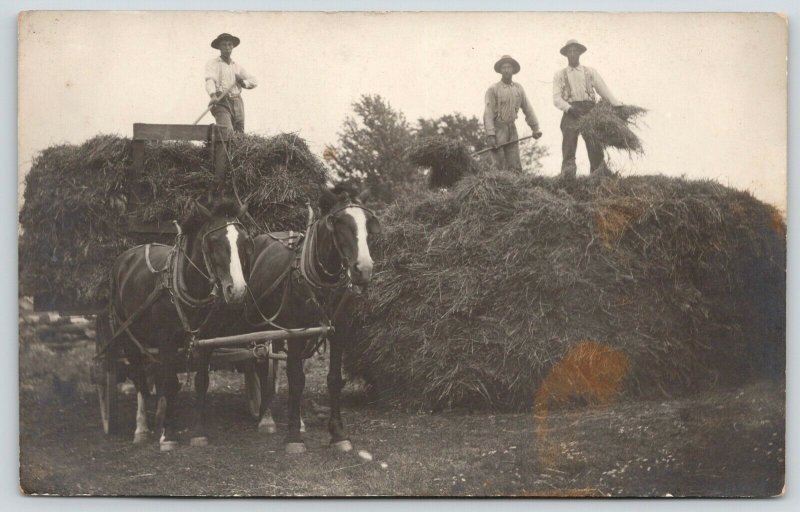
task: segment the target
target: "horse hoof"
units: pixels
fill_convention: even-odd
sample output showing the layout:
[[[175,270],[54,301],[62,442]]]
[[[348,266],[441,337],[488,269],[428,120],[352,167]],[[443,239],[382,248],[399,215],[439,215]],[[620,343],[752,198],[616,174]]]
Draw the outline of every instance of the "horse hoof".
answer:
[[[273,423],[259,423],[258,427],[258,431],[262,433],[269,434],[275,434],[277,431],[276,425]]]
[[[304,442],[291,442],[286,444],[286,454],[300,454],[306,452],[306,448]]]
[[[341,441],[333,442],[332,445],[336,450],[343,452],[350,452],[353,448],[352,444],[350,440],[343,440]]]
[[[150,432],[149,432],[143,431],[145,432],[135,432],[134,435],[133,443],[136,444],[140,444],[149,441],[150,437]]]
[[[177,448],[178,446],[178,442],[176,441],[165,441],[161,440],[159,444],[160,444],[160,451],[165,452],[171,451]]]
[[[198,436],[190,439],[190,446],[195,447],[203,447],[208,446],[208,438],[205,436]]]

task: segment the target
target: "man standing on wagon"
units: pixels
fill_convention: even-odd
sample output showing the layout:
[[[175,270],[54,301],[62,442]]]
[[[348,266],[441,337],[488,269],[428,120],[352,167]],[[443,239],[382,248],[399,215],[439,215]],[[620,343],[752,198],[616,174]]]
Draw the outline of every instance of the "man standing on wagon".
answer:
[[[487,143],[490,149],[519,138],[515,123],[520,107],[524,111],[526,121],[532,130],[534,139],[540,138],[542,134],[539,130],[538,120],[522,86],[518,83],[512,81],[512,76],[520,71],[520,66],[517,61],[508,55],[504,55],[494,64],[494,70],[502,75],[502,79],[498,82],[489,87],[485,95],[484,125],[487,137]],[[522,168],[520,158],[519,143],[514,143],[491,151],[497,168],[515,170],[521,172]]]
[[[553,96],[555,106],[564,112],[560,126],[563,133],[561,177],[574,180],[577,172],[576,155],[579,132],[577,128],[578,120],[591,110],[595,105],[596,97],[595,92],[613,106],[617,106],[621,104],[613,95],[597,71],[592,68],[580,65],[580,55],[588,50],[585,46],[573,39],[568,41],[560,51],[568,60],[568,66],[555,74],[553,82]],[[605,165],[603,148],[584,138],[590,163],[590,175],[605,175],[611,173]]]
[[[234,48],[240,44],[240,39],[228,33],[223,33],[211,42],[211,47],[220,51],[220,56],[208,61],[205,68],[205,84],[206,90],[210,96],[211,111],[218,125],[224,126],[237,132],[244,132],[244,109],[241,95],[242,89],[251,89],[257,86],[256,78],[230,58]],[[222,95],[229,90],[226,96]]]

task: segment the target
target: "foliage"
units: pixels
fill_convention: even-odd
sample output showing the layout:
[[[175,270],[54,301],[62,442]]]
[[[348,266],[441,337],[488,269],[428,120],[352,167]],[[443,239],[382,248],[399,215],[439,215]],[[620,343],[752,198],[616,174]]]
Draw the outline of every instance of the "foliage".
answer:
[[[354,117],[348,117],[344,122],[337,147],[327,146],[323,156],[331,167],[337,180],[347,183],[360,183],[369,188],[373,197],[384,202],[389,202],[404,188],[421,179],[417,169],[406,160],[405,153],[412,140],[411,127],[402,113],[393,109],[391,105],[379,95],[362,95],[359,101],[353,103]]]

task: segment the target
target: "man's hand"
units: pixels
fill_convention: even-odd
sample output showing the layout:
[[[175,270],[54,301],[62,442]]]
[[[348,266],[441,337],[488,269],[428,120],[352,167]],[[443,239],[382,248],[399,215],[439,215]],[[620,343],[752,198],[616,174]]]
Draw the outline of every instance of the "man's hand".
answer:
[[[533,131],[532,136],[533,138],[538,140],[542,135],[542,132],[538,130],[534,130],[536,131]]]
[[[242,88],[247,88],[247,86],[244,79],[237,75],[236,80],[237,85]]]
[[[487,145],[491,148],[495,148],[496,146],[496,136],[494,135],[487,135],[486,140]]]
[[[215,93],[210,95],[209,106],[211,106],[216,105],[219,99],[219,93]]]

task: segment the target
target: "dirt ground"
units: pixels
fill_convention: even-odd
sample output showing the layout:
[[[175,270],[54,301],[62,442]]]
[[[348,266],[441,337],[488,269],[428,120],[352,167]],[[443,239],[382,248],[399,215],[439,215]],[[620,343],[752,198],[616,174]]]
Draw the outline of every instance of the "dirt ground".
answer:
[[[280,433],[270,436],[258,433],[245,404],[242,375],[218,371],[212,375],[208,448],[190,447],[186,439],[175,452],[160,453],[156,440],[142,445],[132,445],[136,398],[131,391],[122,396],[123,434],[108,437],[103,434],[94,390],[89,381],[88,368],[94,345],[88,340],[66,343],[48,343],[23,335],[20,344],[20,484],[27,493],[69,495],[360,496],[366,495],[631,496],[770,496],[782,493],[784,478],[785,393],[782,384],[761,381],[736,390],[719,390],[689,399],[621,403],[602,409],[577,408],[551,412],[545,422],[535,420],[531,414],[497,414],[456,410],[434,414],[371,403],[358,383],[346,386],[344,415],[355,450],[347,455],[330,450],[320,406],[325,405],[325,361],[320,358],[309,361],[305,408],[307,454],[290,456],[284,453],[285,389],[280,390],[275,414]],[[188,419],[191,383],[181,391],[185,406],[181,416]],[[358,450],[367,450],[374,459],[368,462],[358,456]]]

